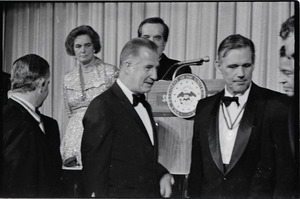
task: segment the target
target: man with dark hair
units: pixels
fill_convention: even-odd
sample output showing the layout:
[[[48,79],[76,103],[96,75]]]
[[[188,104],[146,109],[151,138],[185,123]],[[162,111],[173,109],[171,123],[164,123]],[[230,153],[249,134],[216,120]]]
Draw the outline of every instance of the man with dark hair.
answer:
[[[81,147],[83,167],[83,179],[85,190],[87,196],[102,197],[137,197],[141,198],[150,197],[169,197],[172,192],[171,187],[175,180],[162,165],[158,163],[158,147],[156,129],[153,118],[150,105],[145,99],[144,94],[149,92],[157,77],[158,58],[157,47],[152,41],[142,38],[135,38],[126,43],[120,55],[120,67],[119,76],[116,82],[109,89],[98,96],[91,102],[85,114],[83,121],[84,130]]]
[[[296,194],[294,181],[298,178],[292,153],[289,149],[288,122],[287,117],[288,97],[280,93],[259,87],[252,81],[255,59],[255,48],[251,40],[240,35],[230,35],[222,41],[218,49],[218,64],[217,69],[219,69],[225,81],[225,89],[217,94],[199,101],[197,106],[194,127],[194,134],[192,143],[192,157],[191,170],[189,176],[189,193],[190,197],[213,198],[290,198]]]
[[[295,21],[294,16],[290,16],[284,23],[283,21],[280,31],[280,37],[281,37],[284,44],[280,51],[280,57],[283,58],[285,57],[289,59],[293,64],[289,64],[288,70],[286,70],[287,65],[281,62],[279,68],[283,75],[280,79],[280,83],[282,83],[285,91],[287,95],[291,97],[294,96],[294,62],[295,44],[295,35],[294,37],[295,32],[294,28],[295,24],[294,25]],[[284,52],[284,56],[282,55]]]
[[[295,18],[294,16],[290,16],[286,21],[282,23],[280,31],[280,36],[282,39],[284,43],[286,54],[289,57],[294,56],[295,50]]]
[[[159,57],[159,66],[157,72],[157,80],[172,80],[173,75],[175,71],[180,66],[172,66],[180,61],[174,60],[167,57],[163,52],[166,44],[168,40],[169,32],[169,28],[161,18],[157,17],[152,17],[148,18],[141,22],[138,29],[138,37],[142,37],[148,39],[152,41],[156,44],[158,48]],[[175,179],[175,183],[173,186],[173,197],[184,197],[184,189],[186,179],[186,175],[174,173],[172,174]],[[191,69],[188,65],[178,70],[176,76],[186,73],[191,73]]]
[[[279,81],[283,86],[284,91],[286,94],[287,95],[291,97],[294,96],[294,58],[292,57],[287,56],[285,46],[282,46],[280,50],[280,57],[279,64],[280,76]]]
[[[148,39],[152,41],[156,44],[158,48],[158,52],[160,57],[159,61],[159,65],[157,73],[157,80],[163,79],[164,80],[172,80],[172,76],[175,71],[179,66],[175,66],[171,68],[172,65],[180,61],[176,60],[170,59],[163,53],[165,46],[168,40],[169,33],[169,29],[168,27],[161,18],[157,17],[151,17],[153,18],[148,18],[141,22],[138,29],[138,37],[142,37]],[[176,77],[177,76],[184,73],[191,73],[191,69],[188,65],[178,70]]]
[[[286,21],[282,23],[280,31],[280,36],[282,39],[284,45],[280,48],[280,64],[279,62],[280,77],[279,81],[283,86],[284,91],[286,95],[290,97],[289,110],[289,116],[288,114],[289,122],[289,128],[290,144],[292,152],[294,155],[297,168],[299,168],[299,151],[295,149],[299,146],[299,132],[294,129],[299,129],[298,125],[294,125],[296,120],[295,118],[299,113],[299,109],[296,108],[296,104],[299,101],[294,97],[295,93],[295,80],[294,78],[295,70],[295,16],[290,16]],[[298,176],[299,174],[299,169],[298,169]],[[299,178],[297,182],[299,184]],[[299,197],[299,192],[298,195]]]
[[[40,56],[33,54],[28,54],[16,60],[13,65],[11,73],[12,92],[9,99],[2,112],[3,121],[2,138],[2,176],[3,191],[2,196],[7,197],[61,197],[60,187],[61,179],[61,158],[59,149],[60,141],[58,124],[55,120],[39,113],[38,108],[41,107],[48,94],[48,89],[50,72],[48,62]]]

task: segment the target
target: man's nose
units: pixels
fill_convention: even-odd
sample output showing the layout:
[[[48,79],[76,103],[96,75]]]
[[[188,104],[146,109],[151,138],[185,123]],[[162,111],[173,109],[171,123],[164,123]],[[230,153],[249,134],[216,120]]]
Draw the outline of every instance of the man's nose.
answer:
[[[286,78],[284,74],[282,73],[280,73],[279,78],[279,83],[285,83],[286,82]]]
[[[153,42],[154,42],[154,38],[152,37],[147,38],[152,41]]]
[[[151,71],[151,78],[154,80],[158,79],[157,78],[157,68],[153,68]]]
[[[243,67],[241,66],[240,65],[237,69],[237,73],[238,77],[244,77],[245,76],[245,72]]]

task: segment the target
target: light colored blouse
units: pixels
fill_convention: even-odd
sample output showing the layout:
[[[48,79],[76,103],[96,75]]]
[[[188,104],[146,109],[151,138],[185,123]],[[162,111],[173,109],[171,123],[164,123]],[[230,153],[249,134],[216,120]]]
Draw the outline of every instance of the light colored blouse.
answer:
[[[63,161],[65,163],[66,160],[75,159],[76,157],[76,166],[68,166],[67,168],[65,164],[63,167],[65,169],[72,169],[78,170],[82,169],[81,154],[80,152],[83,129],[82,120],[86,110],[91,101],[97,96],[109,88],[115,81],[118,75],[118,70],[115,66],[105,63],[99,58],[95,57],[90,64],[87,72],[82,72],[78,63],[75,68],[67,73],[64,77],[64,88],[63,86],[65,106],[69,119],[65,132],[62,139],[61,148],[60,148]],[[84,75],[84,81],[82,80]]]

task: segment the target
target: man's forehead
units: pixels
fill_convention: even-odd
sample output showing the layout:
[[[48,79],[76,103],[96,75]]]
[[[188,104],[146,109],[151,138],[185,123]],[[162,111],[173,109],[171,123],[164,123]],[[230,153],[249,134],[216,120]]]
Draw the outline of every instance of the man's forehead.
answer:
[[[142,34],[143,34],[155,33],[161,35],[163,32],[163,25],[159,23],[147,23],[143,25],[142,28]]]

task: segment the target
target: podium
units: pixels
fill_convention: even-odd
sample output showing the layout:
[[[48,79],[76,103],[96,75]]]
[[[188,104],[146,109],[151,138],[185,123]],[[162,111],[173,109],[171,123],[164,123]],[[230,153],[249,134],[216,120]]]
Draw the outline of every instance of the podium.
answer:
[[[168,106],[167,99],[167,91],[171,81],[160,80],[160,81],[155,82],[151,90],[147,95],[147,100],[151,105],[153,113],[154,119],[157,125],[158,134],[159,162],[168,169],[171,174],[182,175],[186,175],[189,173],[191,161],[192,135],[193,137],[193,119],[186,119],[180,118],[174,115],[170,110]],[[206,97],[214,94],[222,90],[225,84],[224,80],[218,79],[202,79],[206,89]]]

